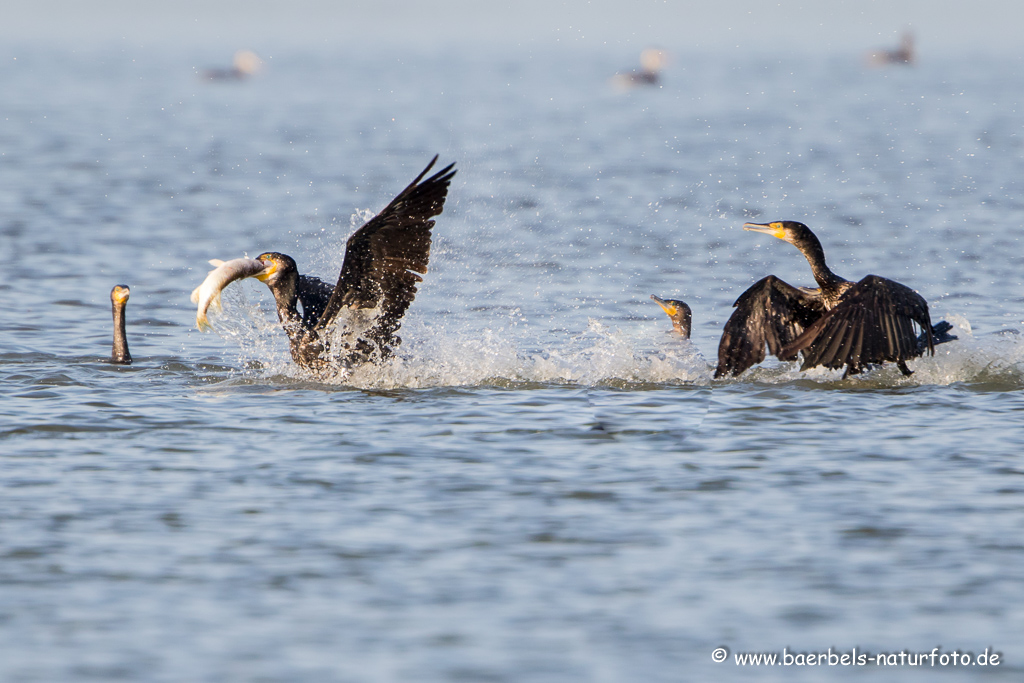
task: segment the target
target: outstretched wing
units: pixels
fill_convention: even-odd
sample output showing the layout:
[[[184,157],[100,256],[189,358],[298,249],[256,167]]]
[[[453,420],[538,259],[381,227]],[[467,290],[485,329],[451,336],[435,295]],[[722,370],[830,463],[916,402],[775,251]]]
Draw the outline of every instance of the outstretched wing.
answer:
[[[415,297],[420,275],[427,272],[431,241],[432,217],[442,212],[451,178],[457,173],[451,164],[427,179],[422,180],[438,160],[436,155],[424,170],[378,214],[353,234],[348,240],[345,257],[338,281],[316,325],[317,330],[322,330],[331,324],[342,309],[381,309],[373,326],[366,334],[380,344],[387,343],[400,324],[400,319]]]
[[[794,358],[800,351],[804,353],[803,370],[820,365],[835,369],[845,366],[856,369],[888,361],[903,361],[934,351],[931,326],[927,303],[918,293],[899,283],[874,275],[868,275],[845,292],[839,304],[825,314],[782,350],[781,358]],[[925,344],[920,344],[915,324],[921,328]]]
[[[805,290],[794,287],[771,274],[757,282],[742,294],[734,304],[736,309],[726,323],[719,345],[718,364],[715,374],[716,378],[730,374],[737,375],[766,358],[765,346],[771,354],[781,357],[781,351],[801,334],[805,328],[819,318],[823,312],[823,305],[816,290]]]

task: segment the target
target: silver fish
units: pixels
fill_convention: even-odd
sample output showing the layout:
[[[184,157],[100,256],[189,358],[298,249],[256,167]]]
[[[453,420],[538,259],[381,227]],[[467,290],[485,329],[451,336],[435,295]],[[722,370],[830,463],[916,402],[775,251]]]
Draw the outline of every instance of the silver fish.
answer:
[[[206,313],[211,305],[217,310],[221,310],[220,294],[230,283],[240,279],[257,276],[266,268],[265,264],[259,260],[246,258],[238,258],[226,262],[216,259],[208,261],[216,268],[209,272],[203,283],[192,292],[191,301],[197,305],[196,323],[198,330],[211,329]]]

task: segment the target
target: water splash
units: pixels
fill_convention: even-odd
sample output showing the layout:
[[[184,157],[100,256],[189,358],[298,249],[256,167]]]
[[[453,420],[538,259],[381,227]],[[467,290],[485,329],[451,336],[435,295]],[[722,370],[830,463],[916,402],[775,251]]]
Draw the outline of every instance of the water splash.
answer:
[[[489,327],[473,329],[454,319],[433,318],[428,322],[414,314],[404,324],[400,335],[405,339],[396,356],[381,366],[366,365],[341,373],[325,382],[360,389],[383,390],[447,387],[561,385],[595,389],[647,391],[683,386],[712,386],[713,366],[691,341],[641,323],[627,329],[611,327],[591,317],[584,332],[559,337],[549,333],[541,339],[519,325],[513,316],[493,318]],[[918,358],[910,363],[915,374],[905,378],[892,364],[843,380],[843,371],[818,367],[802,372],[798,363],[770,360],[727,382],[775,384],[806,382],[826,388],[880,389],[970,383],[1018,388],[1024,384],[1024,336],[1012,330],[975,337],[966,317],[955,315],[948,317],[959,340],[937,346],[934,356]],[[217,334],[237,347],[241,364],[264,377],[284,377],[308,382],[308,375],[291,361],[286,338],[264,297],[254,296],[252,287],[236,286],[224,291],[224,309],[216,319]]]
[[[397,358],[380,368],[367,366],[357,369],[344,381],[360,387],[377,389],[517,384],[564,384],[584,387],[634,385],[647,387],[686,384],[707,384],[712,376],[710,367],[693,345],[684,340],[674,339],[658,348],[651,349],[649,341],[591,320],[587,332],[567,339],[560,345],[550,340],[546,343],[528,336],[513,325],[476,331],[451,332],[444,328],[414,322],[405,326],[402,333],[412,341],[404,344]]]
[[[953,331],[960,339],[936,347],[934,356],[921,358],[914,364],[915,374],[908,379],[920,384],[947,385],[957,383],[974,383],[1014,389],[1024,387],[1024,337],[1019,330],[1008,328],[995,333],[975,336],[967,319],[963,316],[955,315],[947,318],[956,327]]]
[[[625,331],[611,328],[591,318],[587,331],[562,340],[533,338],[510,318],[494,320],[495,326],[475,330],[451,329],[446,325],[413,317],[404,324],[400,335],[405,339],[396,356],[381,366],[360,366],[326,381],[362,389],[430,388],[437,387],[530,384],[622,387],[626,386],[661,387],[671,385],[710,383],[712,368],[691,342],[663,332],[654,342],[646,336],[648,330]],[[241,365],[257,368],[262,374],[309,379],[290,360],[287,341],[273,313],[261,299],[250,299],[251,288],[239,286],[224,291],[222,311],[215,318],[215,331],[226,341],[237,346]]]
[[[771,359],[729,382],[753,382],[769,384],[784,384],[794,382],[807,382],[826,388],[888,389],[922,386],[947,386],[953,384],[975,384],[994,389],[1018,389],[1024,386],[1024,336],[1018,330],[1008,329],[976,337],[968,320],[963,315],[950,315],[945,318],[955,326],[951,333],[956,335],[958,340],[935,346],[935,355],[918,358],[908,363],[914,374],[904,377],[892,363],[863,374],[843,379],[843,369],[833,370],[822,367],[801,371],[797,362],[781,362]]]

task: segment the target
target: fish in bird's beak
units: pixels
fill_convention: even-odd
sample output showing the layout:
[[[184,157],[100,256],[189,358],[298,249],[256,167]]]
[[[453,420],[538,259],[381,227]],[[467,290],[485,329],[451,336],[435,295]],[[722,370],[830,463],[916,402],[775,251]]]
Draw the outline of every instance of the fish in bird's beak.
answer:
[[[269,254],[262,254],[256,259],[264,265],[263,271],[252,276],[260,281],[266,283],[269,278],[278,270],[279,265],[277,260],[270,257]]]
[[[206,314],[211,305],[215,310],[220,310],[220,297],[221,291],[234,281],[250,277],[256,277],[262,280],[266,269],[266,263],[260,260],[244,258],[240,258],[225,262],[215,259],[208,262],[216,268],[209,272],[203,283],[192,292],[191,301],[197,304],[196,325],[199,330],[212,329]]]

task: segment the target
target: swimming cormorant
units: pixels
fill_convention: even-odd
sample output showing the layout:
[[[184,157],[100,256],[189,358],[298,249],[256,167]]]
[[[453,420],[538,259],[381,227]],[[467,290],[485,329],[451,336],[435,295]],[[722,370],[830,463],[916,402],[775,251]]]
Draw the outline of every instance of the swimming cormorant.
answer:
[[[132,363],[132,359],[129,350],[126,335],[126,324],[125,313],[126,305],[130,295],[129,286],[120,284],[113,287],[110,294],[114,326],[111,359],[111,363],[128,365]]]
[[[674,330],[680,334],[683,338],[689,339],[691,330],[691,309],[686,303],[680,300],[670,299],[662,299],[657,296],[652,294],[650,298],[659,304],[672,321]]]
[[[884,66],[889,64],[906,65],[912,65],[915,60],[915,51],[913,34],[909,31],[906,31],[901,35],[900,46],[893,50],[879,50],[868,53],[867,58],[869,66]]]
[[[934,344],[956,339],[946,332],[953,327],[944,321],[932,326],[926,301],[920,295],[900,283],[872,274],[855,283],[838,276],[827,267],[821,243],[806,225],[791,220],[766,224],[746,223],[744,229],[771,235],[795,245],[808,260],[819,288],[794,287],[771,275],[757,282],[740,296],[734,304],[736,309],[726,323],[720,343],[715,377],[737,375],[765,358],[765,349],[782,360],[795,360],[798,354],[803,354],[802,371],[820,365],[834,369],[846,366],[845,376],[865,371],[869,365],[895,362],[904,375],[912,374],[905,361],[927,353],[934,354]],[[915,325],[922,331],[915,333]]]
[[[423,181],[437,160],[436,155],[424,170],[377,215],[355,232],[348,240],[343,264],[336,284],[332,285],[318,278],[299,274],[296,263],[290,256],[276,252],[266,252],[257,257],[267,268],[254,276],[268,285],[275,299],[279,319],[289,338],[292,358],[298,365],[318,373],[328,373],[338,368],[387,359],[402,340],[394,334],[400,326],[402,317],[413,300],[428,265],[434,216],[442,213],[450,181],[456,172],[453,163]]]
[[[231,68],[208,68],[201,73],[206,79],[218,81],[229,80],[242,80],[257,73],[262,69],[263,61],[256,53],[249,50],[239,50],[234,55]]]
[[[646,85],[658,85],[660,81],[660,72],[668,60],[667,52],[659,49],[647,48],[641,54],[641,70],[615,74],[612,78],[612,83],[621,88],[628,88]]]

